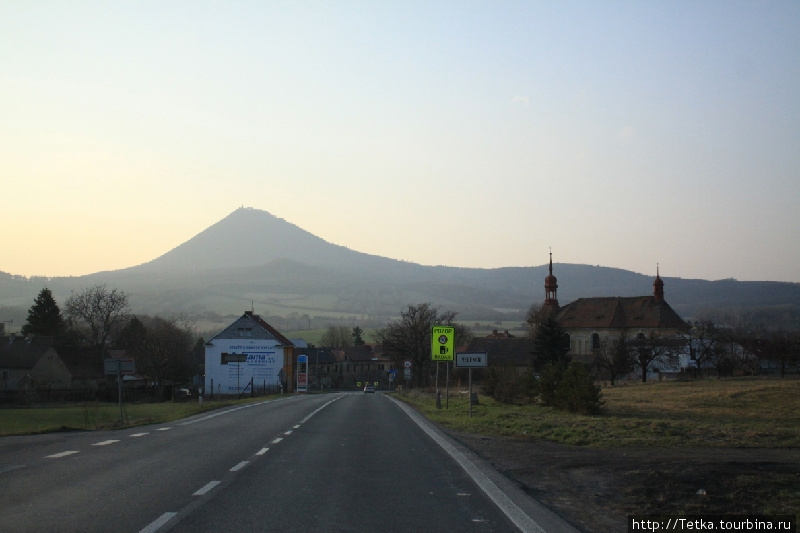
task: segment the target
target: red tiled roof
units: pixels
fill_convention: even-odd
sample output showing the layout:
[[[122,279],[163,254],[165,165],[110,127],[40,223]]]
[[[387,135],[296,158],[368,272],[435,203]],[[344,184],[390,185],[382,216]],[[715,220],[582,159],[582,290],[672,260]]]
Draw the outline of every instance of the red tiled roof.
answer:
[[[652,328],[685,329],[689,327],[672,308],[664,301],[658,301],[652,296],[642,296],[640,297],[613,297],[581,298],[566,305],[559,310],[556,318],[564,328],[591,328],[595,329],[612,328],[616,329],[627,328]]]

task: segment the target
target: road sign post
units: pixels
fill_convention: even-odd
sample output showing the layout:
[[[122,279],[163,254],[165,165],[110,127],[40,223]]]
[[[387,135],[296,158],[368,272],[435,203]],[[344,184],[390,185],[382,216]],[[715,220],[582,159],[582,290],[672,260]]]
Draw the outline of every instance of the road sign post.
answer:
[[[469,413],[472,418],[472,368],[485,368],[488,363],[487,352],[478,352],[476,353],[456,353],[455,360],[456,367],[461,368],[465,367],[468,368],[469,392]]]
[[[124,421],[122,403],[122,376],[136,373],[135,372],[135,361],[132,359],[104,359],[104,373],[107,375],[112,375],[116,374],[118,383],[118,399],[120,415],[120,425],[121,427]]]
[[[299,355],[297,359],[297,375],[296,392],[307,392],[308,364],[308,355]]]
[[[453,360],[454,355],[455,333],[455,328],[450,326],[433,326],[431,334],[431,360],[437,363],[436,381],[437,403],[437,407],[441,408],[439,389],[439,367],[438,363],[443,361],[447,363]],[[447,369],[446,398],[449,394],[449,364]],[[446,401],[449,407],[449,400],[447,397]]]

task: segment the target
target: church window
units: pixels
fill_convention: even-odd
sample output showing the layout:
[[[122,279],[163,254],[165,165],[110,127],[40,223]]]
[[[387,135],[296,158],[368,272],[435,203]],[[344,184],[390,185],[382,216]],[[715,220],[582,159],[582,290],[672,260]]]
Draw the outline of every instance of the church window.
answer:
[[[591,337],[591,348],[594,350],[600,349],[600,337],[598,333],[593,333]]]

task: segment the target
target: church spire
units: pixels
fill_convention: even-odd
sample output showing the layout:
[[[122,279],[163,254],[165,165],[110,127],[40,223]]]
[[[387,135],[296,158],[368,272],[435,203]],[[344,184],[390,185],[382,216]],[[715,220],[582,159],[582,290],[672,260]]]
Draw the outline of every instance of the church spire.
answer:
[[[653,283],[654,289],[654,300],[657,302],[664,302],[664,282],[660,279],[659,266],[657,263],[657,274],[656,278]]]
[[[552,252],[550,252],[549,273],[545,280],[545,300],[542,308],[553,312],[558,311],[559,307],[557,296],[557,278],[553,275]]]

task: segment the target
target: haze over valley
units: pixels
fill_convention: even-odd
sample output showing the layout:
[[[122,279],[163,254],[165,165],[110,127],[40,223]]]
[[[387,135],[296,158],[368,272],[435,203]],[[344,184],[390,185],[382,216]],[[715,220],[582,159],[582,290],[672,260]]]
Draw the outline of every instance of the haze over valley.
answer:
[[[409,304],[429,302],[458,312],[463,321],[521,321],[530,305],[543,301],[548,255],[543,251],[543,265],[486,269],[423,265],[367,254],[328,242],[287,221],[260,209],[240,208],[167,253],[138,266],[76,277],[32,278],[0,274],[0,319],[22,325],[30,304],[44,285],[50,288],[60,303],[73,291],[101,283],[129,292],[133,312],[147,314],[183,314],[198,318],[235,315],[252,308],[263,315],[297,319],[283,322],[287,327],[321,326],[326,319],[343,318],[380,324]],[[800,306],[800,284],[779,282],[742,282],[730,279],[713,281],[685,279],[663,275],[667,302],[685,318],[711,312],[741,313],[745,310],[781,309],[794,314]],[[614,268],[558,263],[558,250],[554,250],[554,273],[558,279],[558,299],[563,304],[582,297],[651,295],[655,271],[649,275]]]

